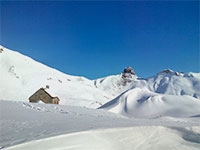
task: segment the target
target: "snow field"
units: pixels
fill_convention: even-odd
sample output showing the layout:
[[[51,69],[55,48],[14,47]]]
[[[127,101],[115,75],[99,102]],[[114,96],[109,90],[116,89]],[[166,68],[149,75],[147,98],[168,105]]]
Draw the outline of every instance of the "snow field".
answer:
[[[155,150],[163,149],[162,150],[176,149],[185,150],[191,149],[192,150],[199,150],[200,146],[200,134],[195,132],[196,129],[200,133],[200,127],[184,128],[172,128],[157,126],[150,126],[146,127],[141,127],[117,128],[98,130],[93,130],[57,136],[26,143],[11,147],[6,150],[28,150],[26,149],[33,150],[37,149],[48,150],[103,150],[146,150],[152,149]]]

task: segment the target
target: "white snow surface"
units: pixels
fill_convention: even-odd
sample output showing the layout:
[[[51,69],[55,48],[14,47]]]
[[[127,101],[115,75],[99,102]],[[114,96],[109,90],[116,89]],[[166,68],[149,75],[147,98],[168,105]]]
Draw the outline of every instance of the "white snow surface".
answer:
[[[139,149],[143,150],[150,149],[158,150],[163,149],[176,149],[180,150],[185,149],[192,149],[196,150],[200,148],[200,116],[184,118],[163,117],[152,119],[143,119],[129,118],[125,117],[99,109],[92,109],[74,106],[69,106],[48,104],[32,103],[0,100],[0,148],[11,150],[56,150],[95,150],[93,149],[102,150],[122,150]]]
[[[151,126],[149,127],[142,127],[122,128],[118,128],[102,130],[93,130],[89,131],[70,134],[62,135],[45,139],[35,141],[15,146],[7,149],[8,150],[33,150],[37,149],[48,150],[92,150],[131,150],[135,149],[144,150],[151,150],[149,149],[157,150],[161,150],[159,149],[166,150],[172,149],[181,150],[199,150],[200,147],[199,140],[194,138],[199,138],[199,134],[193,131],[195,130],[200,131],[200,127],[184,128],[175,128],[159,127]]]
[[[101,108],[107,109],[111,111],[112,112],[124,115],[129,117],[146,118],[155,118],[163,116],[182,117],[186,117],[195,116],[200,114],[200,100],[197,100],[197,99],[187,95],[180,96],[174,95],[159,94],[154,92],[152,92],[146,89],[136,88],[134,88],[122,94],[113,100],[100,107]]]

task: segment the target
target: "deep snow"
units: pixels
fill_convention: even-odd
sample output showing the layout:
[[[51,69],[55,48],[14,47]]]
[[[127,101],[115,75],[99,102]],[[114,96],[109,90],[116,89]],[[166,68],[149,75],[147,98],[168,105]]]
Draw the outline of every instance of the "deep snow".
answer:
[[[184,128],[171,128],[156,126],[151,126],[149,127],[141,127],[121,128],[94,130],[84,132],[62,135],[58,136],[40,140],[27,143],[8,148],[8,150],[34,150],[38,149],[47,150],[92,150],[135,150],[137,149],[140,150],[161,150],[159,149],[166,150],[172,149],[189,150],[199,150],[200,146],[199,141],[200,131],[200,127]]]
[[[179,96],[175,95],[159,94],[148,90],[143,88],[144,89],[138,88],[134,88],[122,94],[113,100],[100,107],[101,108],[109,110],[115,113],[116,113],[130,117],[149,118],[155,118],[163,116],[180,117],[188,117],[193,116],[200,115],[200,100],[197,99],[187,95]]]
[[[23,102],[5,101],[0,100],[0,128],[0,147],[4,148],[11,147],[7,149],[23,150],[28,149],[72,149],[86,149],[90,150],[97,149],[123,149],[128,150],[132,148],[144,149],[177,148],[194,149],[200,146],[200,121],[199,117],[180,118],[164,117],[153,119],[140,119],[123,117],[113,113],[108,112],[104,110],[98,110],[80,107],[48,104],[30,103]]]

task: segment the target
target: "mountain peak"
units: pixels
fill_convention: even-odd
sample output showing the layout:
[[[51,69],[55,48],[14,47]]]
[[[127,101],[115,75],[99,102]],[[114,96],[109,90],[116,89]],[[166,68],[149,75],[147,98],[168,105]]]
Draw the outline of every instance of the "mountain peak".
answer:
[[[128,66],[130,67],[125,68],[123,72],[124,73],[129,73],[135,75],[135,73],[132,67]]]

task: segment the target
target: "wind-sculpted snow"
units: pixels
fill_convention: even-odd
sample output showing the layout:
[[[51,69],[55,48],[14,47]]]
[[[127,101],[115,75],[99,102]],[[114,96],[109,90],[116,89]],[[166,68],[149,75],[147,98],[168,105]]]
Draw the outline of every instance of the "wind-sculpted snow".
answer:
[[[164,117],[151,119],[144,119],[128,118],[103,110],[71,106],[35,103],[31,103],[10,101],[4,101],[0,100],[0,148],[21,150],[26,149],[24,150],[36,149],[41,150],[54,149],[56,150],[60,148],[67,149],[73,149],[73,145],[78,147],[76,149],[82,150],[84,148],[88,150],[101,149],[114,149],[118,147],[119,149],[124,147],[124,150],[128,150],[136,146],[139,149],[143,149],[146,143],[151,150],[153,146],[159,146],[156,148],[163,149],[166,145],[166,149],[170,148],[170,143],[173,144],[178,143],[177,147],[173,147],[178,149],[181,143],[185,143],[185,148],[191,149],[200,146],[200,124],[199,117],[181,118]]]
[[[129,117],[150,118],[155,118],[163,116],[182,117],[188,117],[198,115],[200,114],[200,100],[197,99],[187,95],[180,96],[174,95],[159,94],[154,92],[149,91],[148,89],[135,88],[125,92],[113,100],[107,103],[100,107],[101,108],[109,110],[112,112],[124,115]]]
[[[169,73],[162,72],[153,77],[146,79],[138,78],[134,78],[129,85],[125,87],[123,93],[119,95],[119,96],[100,107],[101,108],[120,114],[130,117],[151,118],[164,116],[183,117],[194,116],[200,114],[200,73],[187,73],[187,74],[170,71]]]
[[[48,150],[50,149],[53,150],[63,149],[68,150],[134,150],[165,150],[173,149],[180,150],[199,150],[200,146],[200,134],[197,132],[200,132],[200,127],[184,128],[168,128],[170,127],[153,126],[145,127],[143,126],[141,127],[121,128],[94,130],[63,135],[53,137],[39,140],[22,144],[8,148],[7,150],[28,150],[26,149],[33,150],[37,149]]]

